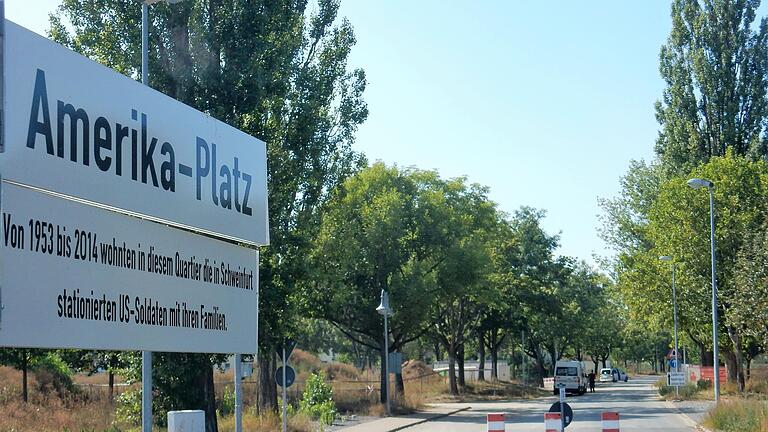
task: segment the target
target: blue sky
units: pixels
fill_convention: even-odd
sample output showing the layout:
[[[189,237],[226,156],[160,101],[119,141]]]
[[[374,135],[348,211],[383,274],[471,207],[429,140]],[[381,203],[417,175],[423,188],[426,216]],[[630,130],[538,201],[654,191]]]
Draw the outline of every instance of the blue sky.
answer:
[[[651,158],[658,129],[652,105],[660,96],[664,85],[658,74],[658,52],[670,29],[669,1],[653,0],[641,2],[609,1],[568,2],[393,0],[342,0],[341,13],[354,25],[358,42],[351,55],[350,66],[365,68],[370,83],[365,95],[371,115],[359,130],[356,147],[374,161],[437,170],[445,177],[466,175],[470,181],[490,186],[492,199],[507,213],[525,205],[547,210],[544,226],[551,233],[561,232],[561,254],[592,261],[592,254],[609,254],[598,235],[598,198],[617,195],[620,176],[625,172],[630,159]],[[59,4],[57,0],[11,0],[6,3],[6,17],[39,33],[47,29],[47,15]]]

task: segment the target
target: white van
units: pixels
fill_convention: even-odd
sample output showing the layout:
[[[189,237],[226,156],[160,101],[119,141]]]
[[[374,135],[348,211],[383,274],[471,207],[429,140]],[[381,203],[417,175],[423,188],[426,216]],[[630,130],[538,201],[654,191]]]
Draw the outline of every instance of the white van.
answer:
[[[558,385],[560,383],[564,383],[565,385],[566,392],[581,395],[587,392],[588,380],[584,374],[583,364],[578,361],[561,360],[556,362],[554,382],[554,393],[555,395],[559,394]]]

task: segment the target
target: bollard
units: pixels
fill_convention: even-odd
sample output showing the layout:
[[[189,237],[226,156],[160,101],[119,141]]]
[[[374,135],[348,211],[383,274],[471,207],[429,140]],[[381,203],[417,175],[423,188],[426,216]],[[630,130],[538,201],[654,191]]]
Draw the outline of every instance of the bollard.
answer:
[[[619,419],[619,412],[604,412],[601,414],[602,424],[602,432],[620,432]]]
[[[504,413],[487,413],[487,432],[505,432],[505,424]]]
[[[561,432],[561,426],[562,426],[560,413],[545,413],[544,417],[545,421],[545,432]]]
[[[205,432],[205,413],[201,410],[185,410],[181,411],[168,411],[168,432]]]

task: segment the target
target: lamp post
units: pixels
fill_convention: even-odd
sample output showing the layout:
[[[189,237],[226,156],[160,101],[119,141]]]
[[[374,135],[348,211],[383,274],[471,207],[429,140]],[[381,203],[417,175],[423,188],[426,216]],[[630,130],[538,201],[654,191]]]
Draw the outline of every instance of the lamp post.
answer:
[[[712,311],[713,333],[713,350],[714,392],[714,398],[717,403],[719,401],[720,391],[719,368],[718,337],[718,321],[717,298],[716,264],[715,253],[716,248],[715,237],[714,206],[714,197],[713,192],[714,186],[713,182],[705,179],[693,178],[686,183],[695,190],[704,187],[709,191],[710,204],[711,246],[711,273],[712,295]]]
[[[380,304],[375,310],[384,317],[384,360],[385,384],[386,406],[386,411],[387,415],[390,415],[390,405],[389,372],[389,368],[388,336],[388,316],[392,316],[392,312],[389,303],[388,295],[386,291],[382,289],[381,294],[381,300]]]
[[[152,351],[142,351],[142,432],[151,432],[152,428]],[[142,48],[142,62],[141,66],[142,82],[144,85],[149,86],[149,69],[148,65],[149,61],[149,13],[148,9],[149,5],[164,1],[171,4],[179,2],[183,0],[144,0],[142,3]]]
[[[675,276],[676,264],[673,259],[669,256],[660,256],[659,258],[661,261],[670,262],[672,263],[672,283],[673,305],[674,336],[674,350],[675,368],[675,372],[679,372],[679,360],[678,329],[677,311],[676,294]],[[679,386],[676,385],[676,395],[679,396]]]

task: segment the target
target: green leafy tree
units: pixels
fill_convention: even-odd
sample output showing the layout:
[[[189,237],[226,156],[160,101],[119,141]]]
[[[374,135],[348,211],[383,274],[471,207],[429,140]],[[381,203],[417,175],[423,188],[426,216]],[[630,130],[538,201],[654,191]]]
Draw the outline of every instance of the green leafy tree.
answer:
[[[671,180],[662,185],[661,193],[650,212],[650,228],[655,244],[655,255],[671,255],[684,265],[678,266],[678,293],[684,322],[690,321],[692,315],[705,319],[711,315],[708,299],[711,295],[710,285],[709,202],[705,193],[689,188],[685,183],[688,177],[698,177],[710,179],[714,182],[717,255],[717,271],[720,325],[729,338],[722,342],[732,379],[737,379],[743,385],[742,373],[745,325],[730,316],[731,310],[743,301],[739,294],[736,272],[739,251],[748,246],[748,233],[759,232],[766,220],[766,192],[768,183],[768,168],[763,161],[752,162],[744,158],[728,154],[724,157],[714,157],[709,162],[692,171],[689,176]],[[663,284],[665,294],[659,298],[669,299],[668,284]],[[657,309],[672,317],[668,306]],[[706,328],[706,323],[697,323],[696,328]],[[649,290],[639,289],[648,298]]]
[[[673,173],[684,173],[715,156],[724,156],[728,147],[737,155],[763,156],[766,152],[765,121],[768,111],[766,92],[768,85],[768,22],[765,17],[756,22],[756,11],[760,4],[760,0],[674,0],[671,5],[672,27],[667,43],[662,47],[660,55],[660,72],[667,85],[661,101],[656,103],[656,115],[661,127],[656,149],[666,170]]]
[[[558,324],[563,317],[562,305],[558,302],[556,296],[569,275],[570,260],[554,256],[554,252],[559,245],[558,236],[546,233],[541,226],[541,220],[546,214],[542,211],[523,206],[513,214],[509,222],[512,233],[508,240],[498,245],[494,257],[496,273],[493,277],[508,296],[510,308],[507,312],[513,314],[512,321],[518,323],[518,327],[509,328],[515,335],[524,332],[526,344],[521,347],[526,354],[533,359],[537,378],[540,382],[547,372],[547,342],[553,348],[556,344],[555,340],[564,335],[568,337],[565,327]]]
[[[314,13],[307,12],[307,1],[269,0],[224,0],[212,2],[192,0],[173,5],[152,5],[150,31],[150,86],[265,141],[267,145],[268,163],[270,246],[262,251],[260,273],[261,303],[259,385],[261,408],[276,409],[277,393],[272,377],[276,366],[275,345],[294,330],[296,303],[291,296],[297,282],[305,276],[303,261],[319,220],[319,208],[332,188],[358,167],[361,158],[351,150],[355,129],[367,117],[367,108],[362,98],[366,83],[364,71],[347,69],[347,59],[355,40],[349,21],[337,19],[338,0],[319,0]],[[134,78],[140,76],[140,3],[117,0],[90,1],[64,0],[57,13],[52,16],[50,34],[52,38],[91,58]],[[212,366],[218,357],[196,354],[178,354],[158,357],[178,365],[172,374],[195,377],[201,373],[206,375],[205,384],[193,390],[203,392],[208,431],[216,431]]]
[[[22,395],[24,403],[28,401],[28,372],[35,363],[46,355],[47,351],[38,349],[20,348],[4,348],[0,350],[0,364],[12,367],[22,372]]]
[[[448,356],[448,375],[451,394],[458,395],[458,385],[464,386],[464,347],[468,337],[477,325],[481,315],[480,311],[494,301],[494,292],[488,278],[491,268],[491,262],[488,241],[493,239],[492,233],[499,219],[494,204],[487,197],[487,189],[476,185],[468,185],[462,177],[437,184],[430,196],[432,206],[441,216],[430,223],[441,234],[437,240],[436,287],[435,298],[432,302],[429,321],[433,324],[431,333],[442,345]],[[455,367],[457,360],[459,376],[457,380]]]
[[[379,351],[382,365],[384,360],[383,318],[374,311],[379,304],[381,290],[388,291],[394,315],[389,321],[390,352],[398,350],[405,344],[418,338],[426,331],[426,313],[434,297],[436,270],[441,258],[435,252],[440,233],[437,227],[443,212],[436,207],[430,196],[434,191],[431,186],[437,182],[436,173],[387,167],[381,163],[377,163],[349,178],[335,190],[333,198],[327,203],[311,256],[312,276],[303,287],[302,294],[306,313],[329,321],[356,343]],[[381,375],[381,402],[386,400],[384,370]]]
[[[749,376],[751,360],[758,354],[768,348],[768,228],[764,227],[748,236],[746,245],[739,251],[736,264],[734,291],[734,298],[738,300],[731,305],[728,318],[733,325],[744,329],[744,333],[748,338],[745,342],[745,357],[747,368],[747,380]]]

